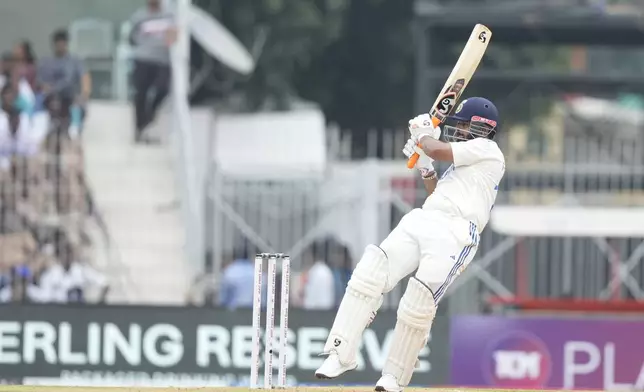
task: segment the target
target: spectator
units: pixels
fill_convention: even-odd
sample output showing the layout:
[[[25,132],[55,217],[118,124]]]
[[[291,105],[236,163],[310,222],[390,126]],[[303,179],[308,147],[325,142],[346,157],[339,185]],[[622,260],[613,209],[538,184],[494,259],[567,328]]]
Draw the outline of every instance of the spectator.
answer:
[[[57,95],[51,94],[46,96],[43,102],[43,113],[47,113],[51,121],[49,136],[48,140],[45,144],[45,149],[51,154],[60,154],[60,145],[52,146],[52,138],[58,145],[63,140],[72,140],[76,136],[71,130],[71,116],[68,115],[72,110],[73,105],[67,100],[62,99]]]
[[[7,302],[16,301],[21,302],[30,300],[34,289],[33,280],[34,265],[32,264],[34,252],[36,251],[36,242],[32,233],[25,224],[24,220],[19,215],[6,211],[2,211],[2,224],[0,238],[0,248],[2,251],[0,262],[1,267],[0,286],[0,302]]]
[[[34,290],[37,289],[33,283],[33,279],[32,272],[28,265],[16,265],[10,270],[9,285],[0,294],[1,300],[4,302],[31,302],[32,298],[31,296]]]
[[[226,308],[232,310],[239,308],[252,308],[253,304],[254,272],[254,264],[248,257],[246,252],[241,252],[237,251],[233,261],[225,267],[222,273],[222,279],[218,305]]]
[[[325,243],[316,244],[315,248],[313,261],[303,274],[303,291],[304,289],[303,308],[310,310],[326,310],[333,309],[335,304],[335,286],[333,273],[326,260],[328,255],[327,251],[332,243],[331,239],[324,242]]]
[[[74,246],[68,241],[61,247],[53,246],[58,242],[40,243],[42,231],[69,224],[74,228],[73,234],[82,235],[84,209],[80,192],[75,192],[82,184],[82,157],[79,143],[69,141],[70,124],[75,117],[72,107],[82,109],[78,104],[86,102],[89,96],[90,84],[89,76],[82,68],[82,63],[68,53],[66,32],[56,32],[54,40],[54,56],[43,61],[41,75],[37,74],[35,57],[28,42],[20,42],[10,52],[0,53],[0,302],[15,301],[59,302],[84,301],[88,286],[98,287],[104,300],[108,291],[106,280],[101,274],[80,261],[81,246]],[[42,82],[46,96],[38,91]],[[42,110],[44,101],[48,110]],[[34,92],[39,93],[38,103]]]
[[[36,90],[37,73],[36,62],[36,58],[30,42],[25,40],[26,41],[21,41],[14,46],[13,55],[18,74],[28,82],[32,90]]]
[[[135,90],[135,142],[151,142],[149,138],[145,136],[145,129],[152,123],[161,104],[169,92],[169,84],[171,73],[170,68],[169,47],[176,41],[176,30],[174,26],[174,16],[170,11],[163,8],[160,0],[147,0],[147,7],[137,11],[131,18],[132,28],[130,38],[130,42],[133,47],[134,68],[133,77],[133,83]],[[151,90],[153,90],[153,97],[149,97]]]
[[[38,68],[38,80],[45,95],[56,95],[62,102],[62,107],[70,107],[71,127],[70,131],[74,136],[81,132],[86,112],[86,106],[91,93],[91,78],[81,59],[69,53],[69,38],[66,30],[57,30],[52,36],[54,56],[42,59]]]
[[[39,284],[40,288],[39,298],[41,302],[69,303],[72,302],[85,302],[85,292],[88,287],[93,286],[100,290],[100,302],[104,302],[109,291],[109,287],[104,276],[85,263],[81,262],[78,258],[76,250],[67,237],[68,236],[57,233],[55,239],[58,244],[56,254],[57,262],[50,266],[45,270],[40,278]]]
[[[36,101],[35,95],[31,87],[26,79],[22,77],[19,71],[13,54],[9,52],[5,52],[2,56],[2,62],[0,78],[0,89],[4,87],[8,84],[12,84],[18,93],[15,104],[20,111],[30,112],[34,109]]]
[[[38,152],[43,141],[46,136],[49,126],[49,116],[45,113],[35,115],[25,112],[20,112],[16,104],[18,94],[16,90],[11,84],[6,84],[0,92],[0,155],[3,160],[3,165],[5,168],[12,155],[31,156]]]

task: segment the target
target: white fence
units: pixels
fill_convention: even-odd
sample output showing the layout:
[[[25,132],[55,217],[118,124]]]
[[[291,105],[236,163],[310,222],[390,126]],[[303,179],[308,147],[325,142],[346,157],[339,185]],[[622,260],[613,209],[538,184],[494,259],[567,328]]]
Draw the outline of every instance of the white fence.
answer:
[[[251,253],[258,250],[291,252],[296,270],[306,263],[306,250],[317,241],[333,236],[348,247],[354,263],[358,260],[365,245],[380,242],[409,209],[421,205],[425,195],[417,174],[406,169],[399,153],[407,137],[406,130],[368,132],[361,137],[332,127],[328,130],[327,137],[330,164],[324,180],[303,182],[240,182],[214,174],[210,188],[215,226],[208,240],[218,263],[231,256],[234,246],[246,247]],[[470,297],[489,295],[508,298],[516,296],[607,298],[616,296],[641,298],[643,294],[634,281],[644,281],[644,270],[639,259],[642,239],[638,237],[602,238],[562,237],[519,237],[496,233],[489,227],[483,235],[476,261],[456,286],[461,288],[462,300],[454,301],[458,308],[471,310],[479,304]],[[642,139],[638,133],[612,137],[606,132],[546,132],[532,144],[519,128],[501,137],[499,141],[506,154],[508,170],[499,194],[499,205],[545,205],[554,204],[596,206],[644,206],[644,166],[641,159]],[[584,126],[583,121],[574,121],[562,116],[559,123],[567,130]],[[392,294],[391,303],[397,298],[399,291]]]

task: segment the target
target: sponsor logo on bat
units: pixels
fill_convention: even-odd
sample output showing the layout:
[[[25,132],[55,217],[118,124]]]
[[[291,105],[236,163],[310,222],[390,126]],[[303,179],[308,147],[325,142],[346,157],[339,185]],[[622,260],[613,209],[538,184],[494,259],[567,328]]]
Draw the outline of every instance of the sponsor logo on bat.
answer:
[[[487,33],[486,31],[482,31],[479,35],[478,38],[482,43],[486,43],[487,39]]]
[[[451,111],[454,107],[456,100],[456,93],[451,92],[446,94],[441,98],[436,106],[435,111],[443,116],[448,116]]]

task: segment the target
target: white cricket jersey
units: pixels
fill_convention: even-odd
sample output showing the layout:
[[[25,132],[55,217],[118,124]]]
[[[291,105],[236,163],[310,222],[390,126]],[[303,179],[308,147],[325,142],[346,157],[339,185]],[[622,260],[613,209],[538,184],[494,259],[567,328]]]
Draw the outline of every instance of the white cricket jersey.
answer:
[[[476,224],[479,234],[487,224],[498,192],[498,187],[505,171],[505,160],[503,154],[497,144],[492,140],[484,138],[476,138],[468,141],[450,143],[452,148],[454,162],[442,175],[434,192],[428,197],[423,206],[424,209],[440,210],[463,218]]]
[[[32,115],[25,113],[20,114],[20,121],[16,132],[12,133],[9,121],[9,117],[6,112],[0,110],[0,156],[4,157],[10,155],[15,154],[27,156],[31,156],[39,152],[42,143],[46,137],[49,130],[49,114],[46,112],[39,112]]]

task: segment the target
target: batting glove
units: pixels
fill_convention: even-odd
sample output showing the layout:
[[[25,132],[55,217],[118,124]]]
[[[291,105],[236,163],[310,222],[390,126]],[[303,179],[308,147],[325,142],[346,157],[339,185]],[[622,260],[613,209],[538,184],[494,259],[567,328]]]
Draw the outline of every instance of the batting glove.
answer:
[[[421,139],[422,137],[427,136],[437,140],[441,137],[441,132],[440,127],[434,127],[432,123],[432,117],[428,114],[423,114],[414,118],[409,121],[408,128],[412,137],[411,138],[417,141]]]
[[[415,153],[419,153],[419,158],[417,162],[415,167],[419,170],[423,178],[427,178],[431,176],[435,171],[433,164],[433,160],[428,156],[424,152],[419,146],[418,148],[417,142],[413,138],[409,138],[407,142],[402,151],[407,158],[409,158]]]

